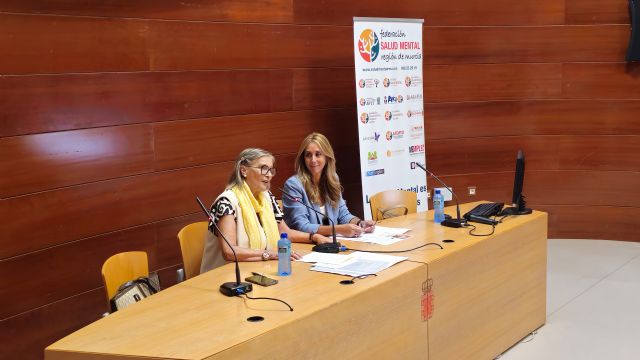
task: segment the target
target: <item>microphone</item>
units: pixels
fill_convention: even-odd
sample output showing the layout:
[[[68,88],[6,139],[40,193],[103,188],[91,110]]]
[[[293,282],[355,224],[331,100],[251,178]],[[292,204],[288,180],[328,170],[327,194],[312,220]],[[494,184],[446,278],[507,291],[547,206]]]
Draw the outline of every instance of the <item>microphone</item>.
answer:
[[[444,183],[441,179],[430,171],[423,165],[418,162],[414,162],[417,166],[433,177],[442,184],[445,188],[449,190],[453,196],[456,202],[457,219],[446,219],[440,224],[443,226],[457,228],[463,227],[466,223],[466,219],[465,219],[460,216],[460,208],[457,196],[455,194],[449,186]]]
[[[281,188],[278,189],[285,195],[289,198],[298,203],[320,215],[325,218],[331,223],[332,231],[333,243],[318,244],[313,247],[312,251],[324,253],[339,253],[341,244],[337,242],[335,228],[335,224],[329,217],[313,208],[303,203],[299,198],[292,195],[288,193]]]
[[[231,249],[234,255],[235,263],[236,282],[226,282],[220,286],[220,292],[227,296],[237,296],[245,294],[252,291],[252,284],[247,282],[241,282],[240,279],[241,279],[240,275],[239,264],[235,251],[229,242],[221,231],[200,199],[196,195],[196,199],[199,205],[209,220],[213,225],[220,235]]]

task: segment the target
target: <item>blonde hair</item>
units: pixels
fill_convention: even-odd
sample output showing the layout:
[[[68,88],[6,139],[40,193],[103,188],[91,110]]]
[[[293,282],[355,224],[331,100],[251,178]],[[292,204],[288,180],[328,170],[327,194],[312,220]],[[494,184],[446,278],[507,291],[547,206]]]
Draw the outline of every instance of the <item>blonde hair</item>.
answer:
[[[310,133],[302,142],[296,157],[295,166],[295,171],[305,189],[308,196],[313,203],[322,204],[327,200],[332,207],[336,208],[341,196],[342,188],[336,170],[336,162],[334,152],[328,139],[323,135],[319,133]],[[305,152],[310,143],[315,143],[324,155],[326,159],[326,163],[322,171],[318,185],[313,183],[311,175],[305,164]]]
[[[272,158],[275,168],[275,158],[270,152],[263,149],[257,148],[248,148],[241,151],[236,160],[234,166],[234,170],[231,175],[227,185],[227,190],[235,186],[241,186],[244,180],[240,169],[242,165],[248,165],[252,162],[260,158],[268,156]]]

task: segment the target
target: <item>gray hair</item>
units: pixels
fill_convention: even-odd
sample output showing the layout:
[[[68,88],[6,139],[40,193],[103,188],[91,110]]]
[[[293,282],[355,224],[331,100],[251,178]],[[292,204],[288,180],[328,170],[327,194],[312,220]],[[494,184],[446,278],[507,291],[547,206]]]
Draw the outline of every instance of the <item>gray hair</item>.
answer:
[[[272,158],[275,166],[275,158],[270,152],[263,149],[257,148],[247,148],[240,152],[235,162],[233,171],[228,182],[227,189],[237,185],[241,186],[244,180],[240,170],[241,165],[247,165],[256,160],[260,158],[268,156]]]

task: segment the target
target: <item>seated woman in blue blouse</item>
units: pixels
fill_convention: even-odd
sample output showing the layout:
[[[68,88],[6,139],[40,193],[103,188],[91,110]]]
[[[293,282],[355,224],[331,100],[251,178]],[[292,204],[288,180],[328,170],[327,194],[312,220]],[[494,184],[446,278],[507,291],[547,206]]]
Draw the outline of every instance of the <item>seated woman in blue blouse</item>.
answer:
[[[358,237],[364,232],[373,232],[375,223],[370,220],[362,220],[350,213],[341,194],[342,188],[336,171],[335,158],[333,150],[328,140],[324,135],[317,133],[312,133],[304,139],[296,157],[295,168],[296,175],[289,178],[284,185],[285,192],[298,198],[305,204],[324,214],[336,224],[336,233],[349,237]],[[323,217],[300,204],[287,196],[282,197],[286,223],[292,228],[310,234],[319,234],[327,236],[332,235],[332,229],[330,223],[323,223]]]

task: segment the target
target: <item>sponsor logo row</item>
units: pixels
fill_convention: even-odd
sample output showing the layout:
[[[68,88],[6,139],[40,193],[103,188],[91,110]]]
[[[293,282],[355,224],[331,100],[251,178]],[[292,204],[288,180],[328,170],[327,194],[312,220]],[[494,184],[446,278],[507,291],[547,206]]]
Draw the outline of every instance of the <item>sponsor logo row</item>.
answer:
[[[424,116],[424,110],[409,110],[405,113],[395,110],[397,111],[385,111],[384,113],[376,112],[364,112],[360,114],[360,119],[361,123],[365,124],[374,123],[383,116],[386,121],[397,120],[401,119],[405,114],[407,118],[411,118],[417,116]]]
[[[372,106],[377,105],[396,104],[400,104],[406,101],[419,101],[421,102],[423,98],[422,94],[409,94],[404,96],[400,94],[396,96],[390,95],[379,97],[363,97],[359,99],[360,106]]]
[[[381,80],[378,78],[362,78],[358,80],[358,88],[378,88],[380,84],[385,88],[391,88],[401,86],[408,87],[415,87],[422,86],[422,77],[418,76],[405,76],[404,79],[400,78],[395,78],[385,77]]]

